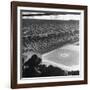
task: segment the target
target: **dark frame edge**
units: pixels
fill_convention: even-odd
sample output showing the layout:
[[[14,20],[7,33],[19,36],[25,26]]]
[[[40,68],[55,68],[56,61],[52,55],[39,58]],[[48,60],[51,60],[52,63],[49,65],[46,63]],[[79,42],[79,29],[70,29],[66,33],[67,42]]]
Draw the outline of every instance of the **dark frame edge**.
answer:
[[[15,35],[16,33],[14,34],[14,32],[17,32],[17,31],[15,27],[16,26],[16,20],[15,19],[16,19],[16,16],[15,15],[16,15],[16,7],[14,2],[11,2],[11,35],[10,36],[11,36],[10,45],[11,46],[10,54],[11,54],[11,87],[13,89],[17,87],[16,85],[17,85],[17,81],[16,78],[18,77],[16,76],[17,70],[16,69],[17,66],[15,66],[17,62],[14,62],[18,60],[15,58],[16,57],[16,50],[15,50],[16,49],[16,44],[18,43],[16,42],[18,40],[16,39],[16,35]],[[15,21],[15,22],[14,21]],[[14,47],[15,47],[15,48]],[[16,59],[16,60],[15,60]]]
[[[88,6],[85,6],[84,9],[84,16],[85,14],[84,19],[84,83],[87,84],[88,84],[88,57],[87,59],[88,55]]]
[[[61,86],[65,86],[78,85],[86,84],[84,80],[79,80],[81,81],[71,81],[59,82],[55,82],[45,83],[41,83],[27,84],[19,84],[13,89],[24,88],[31,88],[44,87],[52,87]]]
[[[62,8],[63,7],[63,9],[77,9],[78,10],[78,9],[81,9],[81,10],[85,9],[87,7],[87,5],[75,5],[75,4],[58,4],[58,3],[43,3],[43,2],[24,2],[24,1],[11,1],[11,3],[13,3],[14,5],[16,5],[16,6],[25,6],[25,7],[30,7],[31,4],[31,7],[45,7],[46,8],[52,7],[52,8]],[[56,6],[54,7],[54,6]],[[53,7],[52,6],[53,6]]]

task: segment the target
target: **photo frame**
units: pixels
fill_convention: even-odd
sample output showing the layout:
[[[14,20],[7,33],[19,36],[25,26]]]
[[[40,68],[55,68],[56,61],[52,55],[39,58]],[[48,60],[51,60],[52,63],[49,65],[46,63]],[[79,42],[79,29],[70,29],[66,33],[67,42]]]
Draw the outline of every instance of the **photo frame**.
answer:
[[[87,23],[87,6],[79,5],[56,4],[46,3],[44,3],[22,2],[12,1],[11,4],[11,88],[25,88],[38,87],[57,86],[72,85],[87,84]]]

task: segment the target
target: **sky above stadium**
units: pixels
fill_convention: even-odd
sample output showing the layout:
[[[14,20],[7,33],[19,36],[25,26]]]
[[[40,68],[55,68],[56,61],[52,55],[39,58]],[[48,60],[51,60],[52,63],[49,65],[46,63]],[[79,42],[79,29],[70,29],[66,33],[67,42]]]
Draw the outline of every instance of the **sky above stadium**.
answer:
[[[55,13],[57,12],[53,13],[55,12],[51,13],[53,12],[44,13],[46,12],[22,12],[22,19],[39,19],[52,20],[80,20],[80,14],[78,13],[74,13],[70,12],[66,13],[68,12],[61,12]]]

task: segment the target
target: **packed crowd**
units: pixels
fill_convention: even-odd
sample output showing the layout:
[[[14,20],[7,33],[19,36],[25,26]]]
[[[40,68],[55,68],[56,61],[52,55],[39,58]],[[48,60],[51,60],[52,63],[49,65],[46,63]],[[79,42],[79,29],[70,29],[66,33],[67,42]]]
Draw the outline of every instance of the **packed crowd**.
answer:
[[[32,19],[28,20],[23,20],[23,24],[22,22],[23,26],[22,24],[23,27],[22,28],[25,33],[26,31],[25,35],[34,36],[42,36],[40,37],[46,36],[50,34],[56,34],[56,35],[60,33],[68,33],[66,32],[70,33],[76,31],[80,30],[79,29],[79,21],[74,21],[70,20],[72,21],[67,21],[53,20],[35,20]]]
[[[23,22],[22,32],[23,30],[22,35],[23,33],[22,37],[23,49],[24,49],[23,51],[27,50],[25,49],[36,51],[42,54],[43,53],[45,53],[51,50],[61,46],[65,44],[66,43],[70,43],[71,41],[71,43],[79,40],[79,21],[65,21],[53,20],[55,21],[51,20],[26,20],[24,21]]]

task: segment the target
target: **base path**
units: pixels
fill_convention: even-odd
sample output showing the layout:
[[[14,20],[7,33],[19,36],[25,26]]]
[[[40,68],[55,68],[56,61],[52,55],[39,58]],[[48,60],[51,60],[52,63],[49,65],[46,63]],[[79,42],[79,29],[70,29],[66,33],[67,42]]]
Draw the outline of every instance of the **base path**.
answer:
[[[45,62],[50,63],[56,66],[59,66],[65,69],[72,70],[79,70],[80,63],[78,62],[80,62],[79,59],[80,46],[76,46],[76,45],[71,44],[69,45],[64,46],[61,48],[59,48],[52,51],[48,53],[43,54],[42,57],[43,62],[47,61]]]

